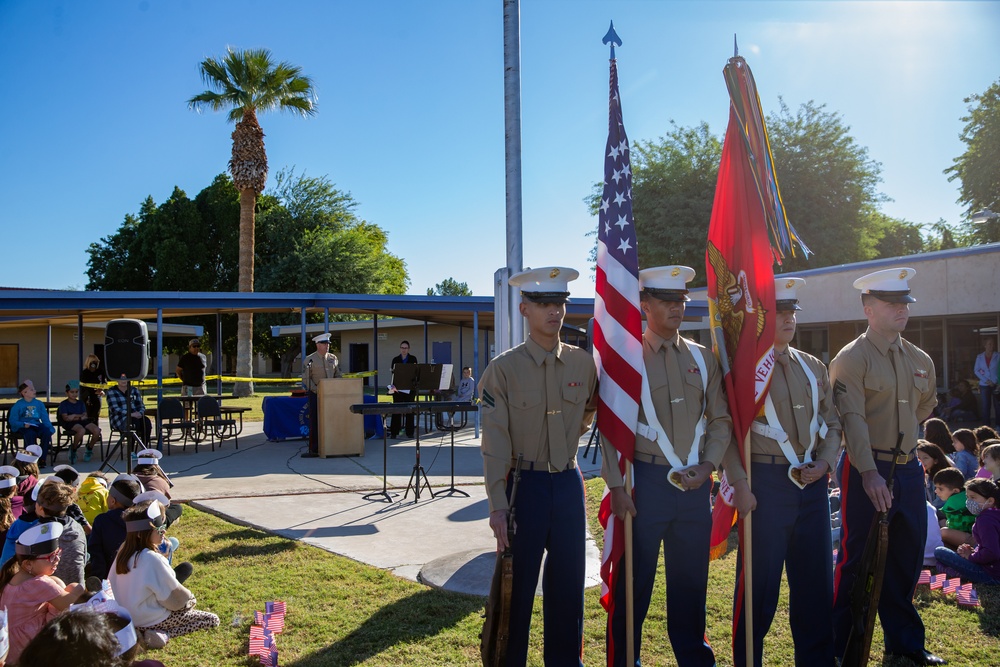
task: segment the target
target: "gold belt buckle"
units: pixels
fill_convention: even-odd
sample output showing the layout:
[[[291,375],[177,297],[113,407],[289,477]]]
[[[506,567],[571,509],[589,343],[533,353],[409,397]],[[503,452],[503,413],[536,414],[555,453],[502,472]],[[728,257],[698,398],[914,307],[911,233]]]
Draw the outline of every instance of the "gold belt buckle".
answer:
[[[909,454],[904,454],[900,453],[896,458],[896,465],[905,465],[909,460]]]

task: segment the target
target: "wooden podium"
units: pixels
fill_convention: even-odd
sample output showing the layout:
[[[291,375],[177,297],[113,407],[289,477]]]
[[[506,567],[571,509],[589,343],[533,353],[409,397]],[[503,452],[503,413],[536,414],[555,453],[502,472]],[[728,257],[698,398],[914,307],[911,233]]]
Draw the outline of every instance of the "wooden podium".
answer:
[[[361,378],[328,378],[320,381],[317,388],[318,400],[318,453],[321,458],[332,456],[360,456],[364,454],[364,434],[363,415],[352,414],[350,406],[362,399],[363,391]]]

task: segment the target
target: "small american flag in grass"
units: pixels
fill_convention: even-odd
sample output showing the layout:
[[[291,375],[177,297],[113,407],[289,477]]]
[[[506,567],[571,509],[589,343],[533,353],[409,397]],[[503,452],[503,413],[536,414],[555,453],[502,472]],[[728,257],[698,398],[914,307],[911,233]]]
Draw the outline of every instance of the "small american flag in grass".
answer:
[[[920,585],[929,585],[931,581],[931,574],[929,569],[923,569],[920,573],[917,584]]]
[[[261,655],[265,647],[265,635],[263,627],[256,625],[252,625],[250,629],[249,650],[249,655]]]
[[[930,590],[937,590],[942,588],[947,578],[947,574],[938,574],[931,577],[930,586]]]
[[[958,591],[961,586],[961,582],[960,578],[951,578],[946,580],[942,587],[942,591],[947,594],[954,594]]]
[[[960,606],[973,607],[978,607],[979,605],[978,595],[971,582],[960,587],[957,593],[957,601]]]

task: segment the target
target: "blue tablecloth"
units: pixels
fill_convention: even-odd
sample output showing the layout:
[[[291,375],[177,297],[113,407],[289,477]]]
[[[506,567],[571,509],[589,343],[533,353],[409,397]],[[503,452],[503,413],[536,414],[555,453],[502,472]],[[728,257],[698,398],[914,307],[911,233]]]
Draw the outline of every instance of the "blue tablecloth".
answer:
[[[263,399],[264,425],[264,432],[268,440],[302,439],[308,437],[308,399],[304,397],[296,397],[268,396]],[[378,415],[369,415],[364,417],[364,426],[366,437],[375,436],[381,438],[383,434],[382,421]],[[375,403],[378,399],[374,396],[364,395],[364,403]]]

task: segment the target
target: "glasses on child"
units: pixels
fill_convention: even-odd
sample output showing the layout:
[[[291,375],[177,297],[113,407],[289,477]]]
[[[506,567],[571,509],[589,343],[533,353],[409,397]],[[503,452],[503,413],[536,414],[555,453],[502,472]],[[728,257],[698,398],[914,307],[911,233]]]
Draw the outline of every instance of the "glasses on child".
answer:
[[[54,563],[59,560],[62,551],[61,548],[58,548],[53,552],[44,556],[40,556],[37,560],[44,560],[50,563]]]

